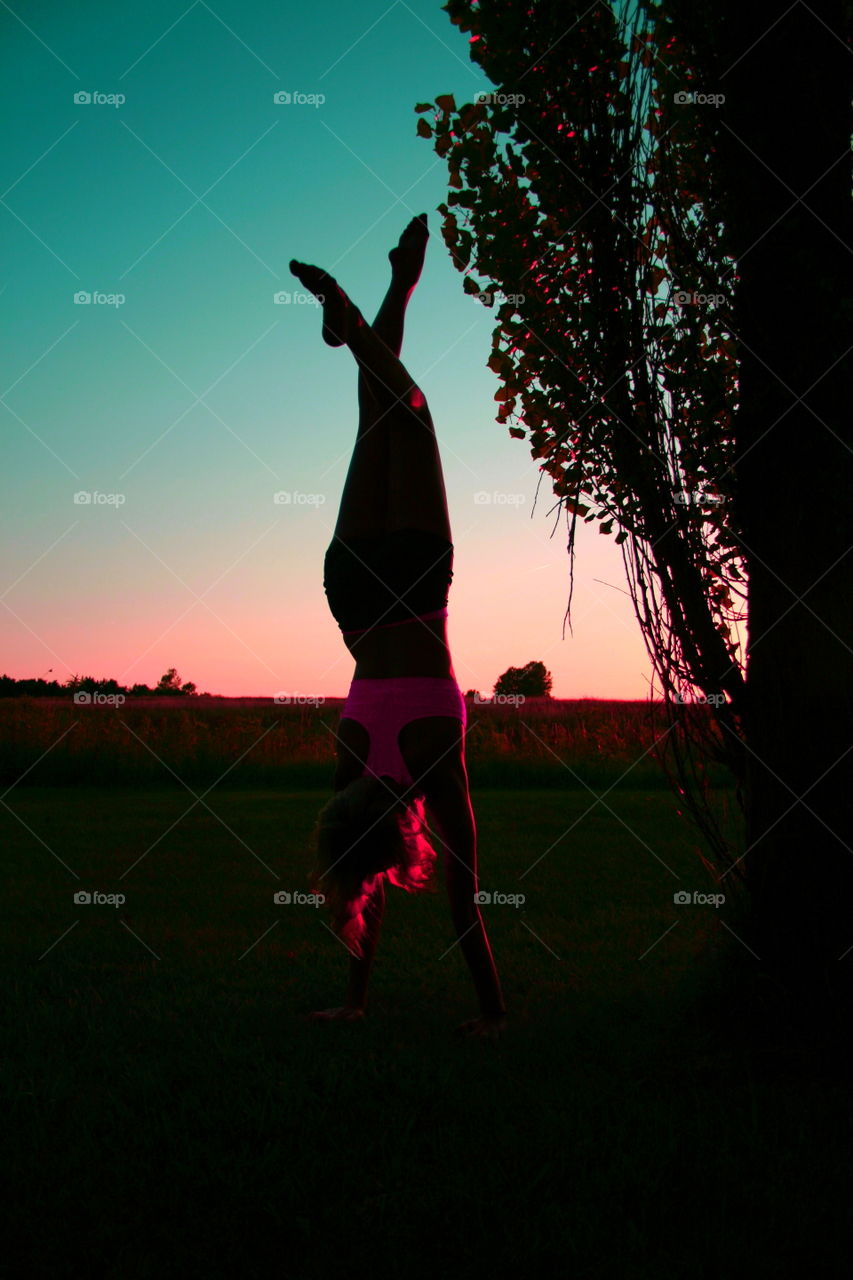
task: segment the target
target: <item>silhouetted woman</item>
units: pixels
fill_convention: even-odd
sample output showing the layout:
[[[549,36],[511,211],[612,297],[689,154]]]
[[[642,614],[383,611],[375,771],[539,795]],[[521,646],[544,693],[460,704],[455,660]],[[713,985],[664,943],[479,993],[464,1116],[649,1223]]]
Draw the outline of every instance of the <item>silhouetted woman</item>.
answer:
[[[289,268],[323,305],[323,338],[330,346],[348,345],[359,366],[359,426],[333,539],[326,553],[324,581],[328,602],[357,666],[339,724],[335,795],[319,815],[317,834],[318,865],[311,877],[312,888],[325,894],[335,931],[352,953],[345,1005],[310,1015],[315,1018],[361,1018],[366,1007],[368,982],[384,909],[384,880],[412,892],[428,883],[437,856],[425,833],[425,805],[443,845],[445,877],[454,925],[477,992],[481,1015],[457,1029],[467,1034],[498,1036],[506,1025],[503,995],[477,902],[476,832],[465,763],[466,704],[454,676],[446,635],[447,601],[452,572],[453,550],[440,455],[426,399],[400,360],[405,310],[422,269],[428,236],[425,214],[411,221],[391,254],[391,283],[372,328],[332,277],[315,267],[292,261]]]

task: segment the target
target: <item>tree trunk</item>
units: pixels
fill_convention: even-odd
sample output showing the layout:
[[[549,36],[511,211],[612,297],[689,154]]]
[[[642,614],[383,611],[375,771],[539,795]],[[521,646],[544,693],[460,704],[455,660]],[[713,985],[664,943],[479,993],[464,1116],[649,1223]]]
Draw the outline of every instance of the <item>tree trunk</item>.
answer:
[[[741,362],[736,469],[740,525],[750,574],[745,731],[749,754],[745,864],[752,905],[751,947],[792,992],[822,1014],[853,990],[853,839],[851,835],[853,676],[850,509],[851,497],[851,305],[853,278],[850,142],[853,65],[841,1],[813,0],[810,6],[723,0],[717,84],[699,88],[726,95],[721,111],[722,157],[730,199],[729,219],[740,281],[736,315]]]

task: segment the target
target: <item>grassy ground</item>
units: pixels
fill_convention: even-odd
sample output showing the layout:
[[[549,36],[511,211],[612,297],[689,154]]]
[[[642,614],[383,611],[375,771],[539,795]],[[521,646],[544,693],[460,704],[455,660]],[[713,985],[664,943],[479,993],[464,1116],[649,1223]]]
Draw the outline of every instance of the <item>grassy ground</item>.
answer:
[[[693,835],[664,791],[615,791],[596,807],[588,792],[476,791],[482,889],[526,896],[523,906],[483,906],[510,1013],[511,1028],[499,1044],[455,1040],[452,1028],[477,1010],[442,892],[412,898],[391,889],[367,1019],[361,1024],[316,1025],[299,1015],[339,1001],[348,957],[311,905],[275,905],[274,891],[304,889],[317,793],[214,791],[196,807],[187,792],[23,787],[10,792],[0,814],[6,884],[4,1110],[16,1157],[6,1204],[13,1230],[13,1275],[265,1277],[274,1271],[306,1280],[363,1267],[372,1275],[480,1277],[551,1266],[573,1277],[832,1275],[850,1247],[846,1182],[852,1120],[841,1083],[805,1077],[780,1050],[741,1048],[708,1012],[723,1005],[739,928],[738,904],[676,906],[674,891],[717,891],[702,868]],[[73,903],[80,889],[126,895],[120,906]]]

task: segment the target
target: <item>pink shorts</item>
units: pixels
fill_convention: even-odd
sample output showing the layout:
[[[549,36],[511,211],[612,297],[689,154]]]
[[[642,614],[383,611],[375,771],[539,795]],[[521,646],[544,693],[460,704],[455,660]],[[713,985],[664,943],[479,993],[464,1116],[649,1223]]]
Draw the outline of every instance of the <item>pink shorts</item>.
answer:
[[[341,716],[361,723],[369,735],[370,743],[366,771],[379,777],[384,775],[408,785],[413,782],[399,748],[399,734],[403,727],[414,720],[430,717],[451,717],[459,720],[464,728],[467,723],[467,711],[464,697],[455,679],[439,677],[391,677],[353,680]]]

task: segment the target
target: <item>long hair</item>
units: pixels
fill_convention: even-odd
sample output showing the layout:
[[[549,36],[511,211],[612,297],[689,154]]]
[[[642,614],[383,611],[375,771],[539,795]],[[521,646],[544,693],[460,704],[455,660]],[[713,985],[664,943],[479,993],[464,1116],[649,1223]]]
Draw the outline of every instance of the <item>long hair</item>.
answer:
[[[323,894],[331,916],[333,932],[360,958],[366,925],[364,914],[369,899],[384,875],[393,884],[411,893],[428,887],[438,855],[427,837],[423,794],[412,787],[406,788],[387,775],[379,778],[365,774],[334,795],[320,811],[315,829],[316,863],[308,878],[312,891]]]

